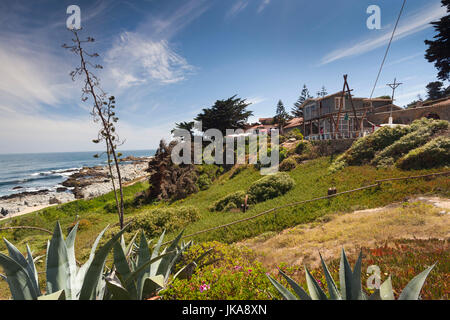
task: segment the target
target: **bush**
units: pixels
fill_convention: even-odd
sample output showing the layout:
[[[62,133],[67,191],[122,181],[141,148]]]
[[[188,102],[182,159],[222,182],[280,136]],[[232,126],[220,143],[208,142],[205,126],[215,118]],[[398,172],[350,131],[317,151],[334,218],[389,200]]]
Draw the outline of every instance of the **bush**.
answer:
[[[182,261],[175,267],[175,272],[182,266],[189,262],[194,260],[208,250],[213,249],[200,264],[190,279],[175,279],[167,289],[159,293],[164,300],[221,300],[225,299],[236,300],[266,300],[277,294],[265,275],[266,271],[260,262],[258,262],[253,252],[245,248],[239,248],[226,245],[219,242],[207,242],[195,245],[188,249],[184,256]]]
[[[274,175],[267,176],[253,183],[249,188],[248,193],[252,200],[259,202],[265,201],[279,196],[284,194],[294,187],[295,183],[293,179],[286,173],[278,173]]]
[[[231,202],[227,204],[223,210],[223,211],[228,212],[229,212],[235,209],[238,209],[237,205],[233,202]]]
[[[303,140],[303,134],[302,134],[300,129],[296,128],[286,134],[286,136],[289,140],[289,138],[294,138],[298,140]]]
[[[240,208],[243,203],[244,203],[244,199],[246,194],[244,191],[238,191],[236,192],[228,195],[224,197],[217,201],[213,204],[212,211],[224,211],[227,206],[231,204],[235,204],[235,208]]]
[[[310,143],[307,141],[300,141],[296,146],[295,150],[296,154],[301,155],[305,152],[310,148]]]
[[[141,229],[150,237],[155,237],[161,234],[165,230],[169,232],[185,227],[187,223],[197,221],[200,217],[199,210],[191,206],[186,207],[157,208],[143,213],[137,216],[130,226],[129,231],[133,231]]]
[[[91,223],[89,220],[85,219],[81,219],[78,221],[76,221],[69,225],[69,226],[67,229],[67,233],[70,233],[71,231],[75,226],[78,222],[78,227],[77,229],[78,231],[83,230],[85,230],[91,227]]]
[[[393,143],[413,130],[411,126],[398,126],[393,128],[389,127],[383,127],[368,136],[360,138],[354,142],[348,150],[341,155],[337,157],[330,167],[329,171],[334,172],[340,170],[349,165],[361,165],[370,162],[374,157],[377,152],[382,150]]]
[[[434,139],[429,142],[421,147],[411,150],[408,154],[401,158],[397,161],[396,166],[400,168],[405,170],[414,169],[423,169],[446,166],[450,165],[450,137],[441,136]]]
[[[197,185],[201,191],[205,190],[209,189],[209,188],[212,183],[211,178],[206,174],[201,174],[197,180]]]
[[[297,165],[297,161],[292,157],[290,157],[282,161],[279,167],[280,171],[290,171],[296,168]]]
[[[413,131],[402,137],[398,140],[378,153],[372,161],[372,164],[382,166],[386,166],[387,163],[392,163],[410,151],[427,143],[433,135],[441,131],[448,129],[449,125],[448,121],[443,121],[429,120],[424,118],[424,119],[414,121],[411,127]]]

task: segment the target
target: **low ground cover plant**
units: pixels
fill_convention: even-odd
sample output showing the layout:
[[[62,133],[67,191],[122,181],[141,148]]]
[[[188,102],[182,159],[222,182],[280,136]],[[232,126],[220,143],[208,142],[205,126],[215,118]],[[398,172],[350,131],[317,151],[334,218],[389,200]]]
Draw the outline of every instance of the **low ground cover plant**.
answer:
[[[192,206],[183,206],[179,207],[168,207],[158,208],[141,213],[133,220],[128,231],[133,231],[142,229],[148,237],[153,237],[159,235],[165,231],[169,232],[180,229],[186,226],[188,223],[196,221],[200,218],[199,210]]]

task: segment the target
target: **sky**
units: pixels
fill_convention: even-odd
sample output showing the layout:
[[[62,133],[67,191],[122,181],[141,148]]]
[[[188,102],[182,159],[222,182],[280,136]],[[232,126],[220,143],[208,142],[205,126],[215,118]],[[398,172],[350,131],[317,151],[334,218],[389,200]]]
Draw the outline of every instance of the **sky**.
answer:
[[[94,70],[100,79],[103,90],[116,98],[116,112],[120,119],[116,129],[124,142],[122,150],[155,149],[162,138],[168,139],[176,122],[192,120],[202,109],[212,106],[216,100],[226,99],[234,95],[253,103],[248,107],[254,113],[249,122],[274,115],[277,103],[281,99],[289,112],[299,96],[304,83],[314,96],[324,85],[329,94],[343,89],[343,74],[348,74],[348,82],[356,97],[369,97],[403,0],[307,0],[133,0],[83,1],[47,0],[33,1],[1,0],[0,9],[0,153],[95,151],[99,146],[92,143],[99,128],[90,115],[91,103],[81,101],[81,79],[72,80],[69,74],[79,63],[75,55],[60,46],[64,43],[71,43],[72,33],[66,29],[67,6],[75,4],[81,8],[81,38],[92,37],[97,40],[85,49],[100,54],[92,62],[103,66],[103,70]],[[408,0],[374,94],[378,96],[391,94],[391,89],[385,85],[395,79],[403,83],[396,91],[396,104],[402,106],[426,94],[425,84],[436,80],[437,70],[424,57],[426,46],[423,40],[432,38],[436,33],[430,24],[446,14],[439,0]],[[370,5],[379,5],[381,16],[381,29],[368,29],[366,21],[372,15],[366,11]]]

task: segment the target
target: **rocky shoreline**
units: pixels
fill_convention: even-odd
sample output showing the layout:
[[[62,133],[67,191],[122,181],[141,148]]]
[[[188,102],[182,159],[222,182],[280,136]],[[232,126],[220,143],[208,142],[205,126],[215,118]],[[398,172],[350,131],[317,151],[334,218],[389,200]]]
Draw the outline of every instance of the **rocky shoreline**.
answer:
[[[62,183],[63,187],[60,187],[55,190],[41,190],[33,192],[23,192],[0,197],[0,219],[30,212],[40,209],[47,206],[64,203],[79,199],[90,199],[107,193],[112,191],[112,186],[108,166],[97,166],[95,167],[85,167],[80,170],[75,171]],[[121,160],[125,162],[120,165],[122,180],[125,184],[148,175],[146,171],[150,157],[139,158],[133,157],[128,157]],[[113,166],[113,174],[116,187],[118,186],[117,173]]]

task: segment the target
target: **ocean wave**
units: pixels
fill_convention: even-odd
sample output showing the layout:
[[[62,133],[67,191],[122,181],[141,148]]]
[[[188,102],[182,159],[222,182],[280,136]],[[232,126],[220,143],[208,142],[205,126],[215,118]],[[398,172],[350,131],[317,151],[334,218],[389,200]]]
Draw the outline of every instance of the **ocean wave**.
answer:
[[[39,176],[24,178],[14,179],[12,180],[0,181],[0,186],[16,185],[25,184],[31,182],[42,180],[53,180],[62,178],[62,176],[60,175],[41,175],[43,176]]]

